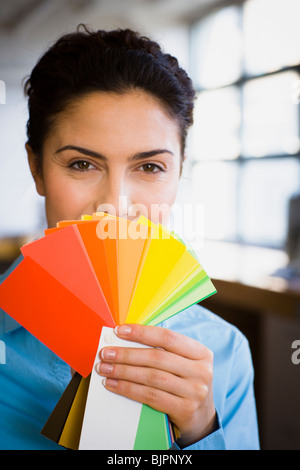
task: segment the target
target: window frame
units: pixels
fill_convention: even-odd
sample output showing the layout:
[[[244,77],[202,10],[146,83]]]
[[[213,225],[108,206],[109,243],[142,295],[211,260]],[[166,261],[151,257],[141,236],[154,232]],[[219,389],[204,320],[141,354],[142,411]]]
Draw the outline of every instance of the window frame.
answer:
[[[239,91],[240,99],[241,120],[240,133],[243,125],[243,86],[253,80],[274,76],[287,72],[296,72],[299,76],[300,82],[300,64],[285,66],[268,72],[252,74],[246,72],[243,61],[244,55],[243,51],[242,58],[241,76],[238,79],[223,85],[208,88],[199,86],[195,81],[192,73],[191,75],[197,95],[202,92],[222,90],[231,87],[235,87]],[[193,18],[189,24],[189,31],[190,53],[193,47],[193,28],[211,15],[216,14],[220,11],[232,6],[238,9],[240,25],[242,31],[242,25],[245,5],[248,0],[224,1],[219,2],[217,7],[213,6],[205,8],[205,12]],[[238,167],[239,175],[242,171],[245,164],[250,161],[264,161],[269,160],[291,158],[297,161],[300,169],[300,147],[297,153],[291,153],[271,154],[259,156],[244,156],[241,145],[241,150],[237,157],[233,159],[229,158],[218,158],[204,161],[224,162],[228,164],[235,163]],[[221,242],[228,242],[248,246],[254,246],[275,249],[286,249],[288,233],[282,245],[275,243],[269,243],[253,242],[244,239],[241,233],[241,209],[239,196],[235,206],[237,225],[237,233],[235,239],[222,239]],[[300,139],[300,89],[299,92],[299,103],[297,104],[298,122],[298,135]],[[193,172],[193,167],[202,161],[191,158],[190,168]],[[237,187],[237,194],[240,195],[240,185],[238,180]],[[190,64],[192,60],[192,56],[190,54]],[[300,192],[300,180],[299,182],[299,194]]]

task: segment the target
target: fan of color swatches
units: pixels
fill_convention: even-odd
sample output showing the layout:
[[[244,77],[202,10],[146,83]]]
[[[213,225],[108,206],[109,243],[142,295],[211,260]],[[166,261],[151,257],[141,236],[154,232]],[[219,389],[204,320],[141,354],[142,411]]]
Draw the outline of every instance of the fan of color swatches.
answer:
[[[69,448],[108,448],[108,439],[112,449],[140,449],[144,448],[159,449],[157,436],[162,435],[163,448],[168,448],[173,439],[170,424],[163,414],[134,402],[129,405],[129,400],[107,391],[99,381],[101,377],[93,371],[99,348],[108,338],[103,332],[112,331],[115,326],[122,323],[135,323],[155,325],[215,293],[215,288],[193,252],[177,235],[143,217],[135,222],[101,213],[96,213],[91,216],[82,216],[80,221],[62,221],[54,228],[45,230],[45,236],[26,245],[21,248],[23,259],[0,286],[0,307],[74,369],[76,373],[43,430],[44,435]],[[102,419],[104,414],[120,405],[128,429],[112,422],[113,435],[109,434],[107,424]],[[103,407],[98,411],[103,437],[101,444],[101,433],[97,431],[100,437],[97,442],[92,441],[96,424],[91,424],[86,416],[96,416],[97,403]],[[94,387],[101,390],[98,401],[92,399]],[[123,342],[111,333],[110,337],[122,347]],[[108,405],[112,395],[115,404]],[[132,404],[133,408],[126,416],[125,409],[129,410]],[[120,429],[119,438],[114,438],[117,434],[116,429]],[[56,431],[47,433],[50,428]],[[64,416],[62,424],[60,416]],[[68,392],[73,389],[73,395]]]

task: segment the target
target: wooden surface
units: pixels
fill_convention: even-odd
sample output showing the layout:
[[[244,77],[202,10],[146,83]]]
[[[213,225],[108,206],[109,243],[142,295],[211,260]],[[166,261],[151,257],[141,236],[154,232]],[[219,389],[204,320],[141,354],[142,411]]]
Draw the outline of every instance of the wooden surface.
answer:
[[[228,243],[210,242],[205,242],[202,248],[197,251],[198,257],[213,281],[218,292],[210,299],[209,303],[216,305],[224,304],[245,310],[252,310],[259,313],[272,312],[293,318],[300,318],[300,279],[288,280],[276,274],[287,266],[288,260],[286,253],[280,250],[274,250],[255,247],[245,247]]]
[[[300,292],[295,290],[276,291],[265,288],[261,288],[233,281],[229,281],[218,279],[213,279],[213,282],[218,292],[212,301],[216,305],[221,303],[223,304],[232,305],[236,308],[256,310],[259,313],[268,313],[273,312],[292,318],[300,318]]]

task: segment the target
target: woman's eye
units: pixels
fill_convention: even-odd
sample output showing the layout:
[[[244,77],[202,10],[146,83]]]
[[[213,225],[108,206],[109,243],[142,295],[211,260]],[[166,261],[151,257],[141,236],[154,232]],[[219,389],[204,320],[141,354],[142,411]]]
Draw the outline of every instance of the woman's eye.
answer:
[[[95,168],[90,162],[83,160],[79,160],[81,161],[77,161],[71,164],[70,167],[75,169],[79,171],[84,171],[92,169],[90,168]]]
[[[163,169],[159,166],[155,164],[151,163],[147,163],[147,164],[142,165],[141,169],[142,168],[144,172],[151,173],[155,173],[161,171],[163,171]]]

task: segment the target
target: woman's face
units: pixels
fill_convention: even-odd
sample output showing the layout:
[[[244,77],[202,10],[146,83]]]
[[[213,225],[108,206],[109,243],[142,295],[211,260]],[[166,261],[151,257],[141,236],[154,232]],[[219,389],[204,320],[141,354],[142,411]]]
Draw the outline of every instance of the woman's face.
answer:
[[[30,167],[35,180],[38,193],[45,197],[46,214],[49,227],[54,227],[58,221],[67,219],[78,220],[82,215],[106,210],[120,217],[135,218],[140,212],[155,222],[165,223],[168,212],[175,200],[181,167],[180,133],[178,124],[152,96],[142,91],[135,90],[124,94],[98,92],[92,93],[75,102],[56,118],[55,125],[44,143],[42,173],[36,173],[36,160],[29,147],[27,147]]]

